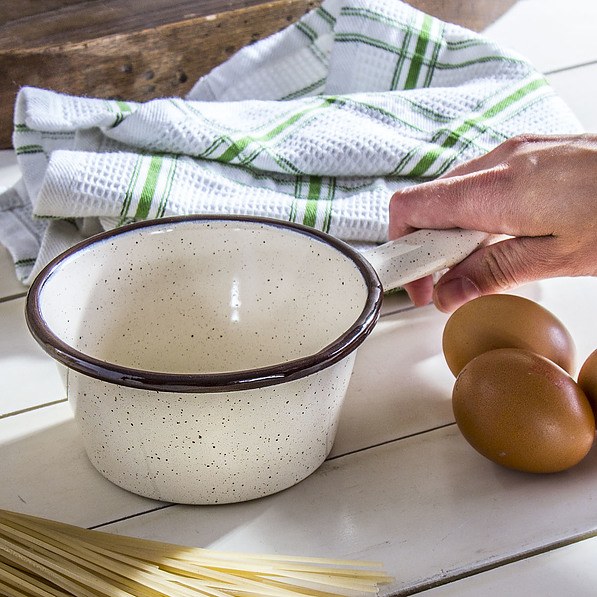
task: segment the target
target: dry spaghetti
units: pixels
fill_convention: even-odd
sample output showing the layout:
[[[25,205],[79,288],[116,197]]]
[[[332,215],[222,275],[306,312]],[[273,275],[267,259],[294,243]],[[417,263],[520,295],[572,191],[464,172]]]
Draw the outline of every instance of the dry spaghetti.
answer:
[[[376,594],[379,585],[392,581],[376,563],[362,561],[275,555],[261,555],[221,552],[99,532],[31,516],[0,510],[0,592],[8,597],[236,597],[315,597],[352,596]]]

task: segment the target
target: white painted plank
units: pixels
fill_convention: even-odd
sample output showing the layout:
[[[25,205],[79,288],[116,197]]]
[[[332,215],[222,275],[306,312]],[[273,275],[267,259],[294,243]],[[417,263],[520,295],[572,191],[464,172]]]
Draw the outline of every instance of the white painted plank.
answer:
[[[0,419],[0,508],[32,514],[87,527],[158,507],[161,503],[136,496],[110,483],[93,468],[85,453],[68,404],[64,402],[38,409],[15,416]]]
[[[21,177],[21,172],[17,162],[16,155],[13,150],[0,150],[0,193],[14,184]]]
[[[456,575],[569,536],[592,530],[594,522],[592,503],[597,498],[596,451],[581,466],[563,475],[536,477],[501,470],[475,454],[453,426],[329,461],[317,473],[298,486],[271,498],[234,506],[171,509],[161,517],[146,517],[131,523],[130,532],[182,543],[188,542],[220,548],[380,559],[398,579],[393,591]],[[403,435],[407,429],[427,429],[432,418],[427,411],[448,415],[449,379],[438,382],[441,366],[439,343],[444,316],[430,307],[383,318],[375,333],[361,349],[353,381],[360,379],[343,413],[337,454]],[[0,506],[89,526],[126,516],[156,504],[122,491],[103,479],[88,463],[66,403],[0,420],[2,463]],[[592,315],[597,293],[597,279],[555,279],[532,285],[520,291],[552,309],[565,322],[577,340],[581,355],[591,350],[597,335],[597,322]],[[437,383],[439,401],[407,393],[397,399],[391,390],[394,383],[399,397],[401,377],[410,371],[412,386]],[[391,359],[402,349],[414,358],[403,369]],[[366,379],[377,372],[391,381],[370,385]],[[392,422],[384,427],[381,423],[385,416]]]
[[[28,288],[21,284],[16,277],[12,259],[6,248],[1,243],[0,237],[0,299],[24,293]],[[0,150],[0,193],[15,183],[20,176],[20,170],[16,162],[16,157],[14,151],[10,150]]]
[[[441,336],[447,315],[438,312],[432,305],[383,317],[378,323],[371,337],[360,347],[344,405],[332,455],[342,454],[436,427],[453,421],[450,397],[454,377],[446,365],[441,350]]]
[[[559,95],[574,112],[587,132],[597,133],[597,62],[590,65],[560,72],[548,76],[549,82]]]
[[[502,597],[525,597],[537,595],[544,597],[560,597],[564,596],[585,597],[594,597],[597,591],[597,537],[586,540],[535,556],[421,593],[423,597]]]
[[[557,475],[529,475],[503,469],[479,456],[462,438],[457,428],[451,426],[329,461],[302,483],[274,496],[237,505],[197,507],[176,506],[109,526],[104,530],[141,537],[224,550],[353,558],[381,561],[388,572],[396,577],[395,583],[382,589],[381,595],[423,587],[561,539],[595,529],[594,503],[597,498],[597,449],[573,470]]]
[[[577,370],[590,353],[597,348],[597,317],[595,317],[595,307],[597,303],[597,277],[568,277],[551,279],[528,285],[520,290],[519,294],[536,301],[556,315],[571,333],[576,345],[577,359]]]
[[[578,65],[597,59],[597,39],[595,35],[595,24],[597,20],[597,4],[592,0],[568,0],[564,3],[559,0],[524,0],[516,2],[502,17],[485,29],[484,34],[504,46],[513,49],[531,61],[542,73]]]
[[[453,422],[450,400],[454,379],[445,362],[441,346],[443,328],[448,316],[429,306],[382,317],[371,337],[360,347],[341,417],[332,455],[343,454]],[[574,338],[577,350],[577,367],[597,346],[597,319],[594,314],[597,297],[597,278],[562,278],[540,281],[520,288],[514,293],[535,301],[554,313],[566,326]]]
[[[27,291],[27,287],[18,280],[15,274],[15,270],[13,261],[7,249],[0,243],[0,300],[9,297],[21,295]]]
[[[29,333],[24,317],[25,299],[21,298],[0,303],[0,416],[63,399],[67,397],[57,364],[45,353]]]

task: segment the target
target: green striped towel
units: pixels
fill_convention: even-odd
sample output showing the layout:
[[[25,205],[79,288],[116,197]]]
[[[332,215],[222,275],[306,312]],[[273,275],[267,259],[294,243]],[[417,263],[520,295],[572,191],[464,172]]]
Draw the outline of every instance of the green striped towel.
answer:
[[[68,96],[36,88],[22,88],[16,103],[14,143],[24,178],[0,197],[0,240],[11,250],[19,277],[27,284],[51,257],[92,232],[136,220],[176,214],[209,213],[260,215],[304,223],[356,244],[386,241],[388,200],[397,188],[441,175],[458,163],[482,154],[519,133],[580,133],[580,124],[543,78],[527,61],[478,34],[431,17],[396,0],[328,0],[287,29],[244,49],[196,83],[187,98],[166,98],[140,103]]]

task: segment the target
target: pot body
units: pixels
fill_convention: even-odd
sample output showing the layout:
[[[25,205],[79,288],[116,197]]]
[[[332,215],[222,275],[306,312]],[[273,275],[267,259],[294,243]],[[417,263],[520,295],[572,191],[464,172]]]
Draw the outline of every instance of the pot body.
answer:
[[[53,260],[32,285],[27,302],[27,321],[35,338],[68,372],[68,393],[88,456],[96,468],[116,485],[150,498],[181,503],[206,504],[244,501],[285,489],[306,477],[322,463],[331,449],[356,350],[376,324],[381,301],[381,285],[371,266],[348,246],[321,233],[299,226],[260,219],[196,216],[139,223],[91,238]]]
[[[331,450],[356,353],[352,353],[339,362],[317,373],[291,381],[266,387],[230,392],[192,394],[127,388],[89,377],[72,370],[68,371],[68,393],[89,459],[101,474],[120,487],[149,498],[187,504],[213,504],[245,501],[278,492],[301,481],[321,465]]]

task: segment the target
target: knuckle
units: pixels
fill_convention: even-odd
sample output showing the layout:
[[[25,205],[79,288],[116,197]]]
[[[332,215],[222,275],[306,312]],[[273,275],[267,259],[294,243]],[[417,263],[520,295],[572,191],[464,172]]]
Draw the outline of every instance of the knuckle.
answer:
[[[544,137],[534,134],[519,134],[507,140],[504,144],[515,150],[517,150],[528,147],[528,146],[544,140]]]
[[[530,141],[527,135],[518,135],[507,140],[502,144],[502,148],[505,150],[506,154],[511,155],[518,153],[522,149],[529,144]]]
[[[484,270],[487,274],[488,282],[490,286],[499,290],[504,291],[515,287],[522,283],[518,274],[519,269],[517,266],[516,261],[512,253],[506,251],[498,243],[492,246],[491,250],[486,251],[484,257],[483,262]]]
[[[413,230],[410,224],[411,213],[412,209],[412,201],[408,201],[408,193],[398,192],[392,196],[389,205],[389,230],[388,228],[389,239],[397,238]]]
[[[542,156],[541,147],[546,138],[536,135],[525,134],[519,135],[510,139],[506,142],[504,165],[514,166],[517,172],[523,176],[527,175],[532,171],[536,171],[539,160]]]

